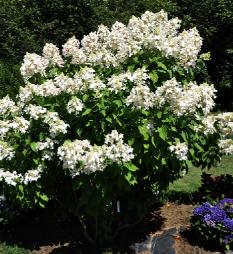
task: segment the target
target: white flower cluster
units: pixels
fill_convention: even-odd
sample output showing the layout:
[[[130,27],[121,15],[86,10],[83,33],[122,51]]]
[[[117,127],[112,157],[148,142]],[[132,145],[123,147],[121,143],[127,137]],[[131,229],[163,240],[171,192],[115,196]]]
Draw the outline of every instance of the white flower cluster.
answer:
[[[1,121],[0,119],[0,139],[1,139],[5,138],[7,133],[12,130],[15,132],[21,133],[24,134],[26,133],[30,126],[30,122],[24,118],[22,117],[14,117],[14,119],[12,120],[7,120]]]
[[[188,147],[186,143],[178,143],[175,145],[171,145],[169,148],[169,150],[173,153],[174,153],[178,160],[184,161],[187,160]]]
[[[151,92],[148,86],[142,85],[138,85],[134,87],[133,88],[130,93],[130,94],[126,99],[126,105],[128,105],[132,104],[134,109],[148,109],[153,107],[155,103],[155,94]]]
[[[126,162],[132,160],[134,157],[132,148],[126,144],[123,143],[123,134],[119,134],[115,129],[110,134],[106,135],[105,140],[105,144],[101,146],[92,146],[88,140],[76,140],[72,142],[68,141],[58,148],[58,152],[57,153],[60,159],[63,163],[63,169],[69,169],[72,176],[74,177],[82,173],[88,174],[97,171],[102,171],[106,167],[107,163],[106,159],[119,163]]]
[[[45,74],[45,71],[49,64],[49,60],[34,53],[26,53],[25,57],[24,55],[24,60],[22,65],[20,69],[22,75],[25,79],[26,80],[31,77],[35,74],[39,73],[41,74]]]
[[[84,106],[84,105],[81,100],[76,97],[72,97],[70,101],[68,103],[66,107],[68,113],[70,114],[75,113],[73,114],[78,114],[79,112],[83,110]]]
[[[63,46],[62,54],[66,57],[72,57],[72,64],[95,64],[109,66],[116,66],[123,62],[128,58],[136,54],[142,49],[155,49],[161,51],[164,56],[169,57],[174,57],[180,65],[187,67],[195,65],[196,60],[202,44],[202,40],[196,28],[178,33],[180,26],[180,20],[176,18],[169,20],[166,12],[162,11],[155,13],[147,11],[140,18],[132,17],[127,26],[119,22],[115,22],[110,29],[103,25],[99,25],[97,32],[92,32],[84,37],[81,42],[81,48],[79,41],[74,37],[70,38]],[[37,73],[43,73],[51,61],[59,66],[63,66],[63,60],[59,53],[59,49],[54,45],[50,43],[45,45],[43,52],[44,57],[34,54],[27,53],[24,58],[24,62],[21,68],[21,73],[25,79],[29,78]]]
[[[180,22],[177,18],[169,20],[167,14],[163,11],[156,13],[154,13],[147,11],[140,18],[132,17],[127,26],[119,22],[117,22],[109,29],[101,24],[96,32],[91,32],[89,35],[85,36],[81,42],[81,47],[77,39],[72,36],[63,47],[63,54],[65,57],[72,56],[72,62],[75,64],[87,63],[85,64],[96,64],[111,65],[115,66],[123,62],[127,58],[139,52],[143,48],[153,48],[161,51],[166,56],[171,56],[176,58],[181,65],[187,67],[194,65],[202,44],[202,40],[196,28],[177,34],[180,27]]]
[[[205,115],[209,114],[211,110],[215,105],[214,100],[216,91],[213,85],[209,85],[205,83],[198,85],[192,82],[190,82],[187,86],[183,87],[179,82],[178,83],[174,77],[173,79],[165,81],[163,85],[156,90],[155,94],[157,95],[155,100],[157,105],[160,106],[167,104],[169,105],[172,112],[178,116],[182,116],[188,114],[194,114],[200,109]]]
[[[18,108],[13,100],[12,101],[8,95],[4,97],[5,98],[0,99],[0,106],[1,104],[0,111],[0,117],[6,117],[10,115],[18,112]]]
[[[27,184],[36,181],[41,177],[43,167],[44,166],[40,165],[35,169],[29,170],[24,174],[25,175],[19,174],[15,171],[11,172],[7,170],[0,168],[0,181],[4,181],[9,185],[15,186],[18,184],[23,184],[21,183]]]
[[[61,133],[65,134],[66,133],[69,126],[69,125],[59,118],[59,116],[57,112],[51,112],[46,109],[46,108],[39,106],[31,104],[30,104],[24,109],[25,113],[29,114],[29,116],[30,118],[35,120],[42,119],[42,120],[44,123],[49,125],[49,129],[51,137],[54,137]]]
[[[53,149],[54,147],[54,141],[52,139],[48,138],[46,138],[45,142],[37,142],[36,145],[36,150],[38,151],[42,151],[48,149]]]
[[[9,171],[5,171],[5,170],[0,168],[0,181],[4,181],[3,180],[7,183],[6,184],[10,185],[15,186],[18,184],[16,183],[21,183],[22,181],[22,176],[21,174],[17,174],[17,172],[15,171],[11,172]]]
[[[51,137],[53,138],[58,135],[62,133],[62,134],[66,134],[68,129],[69,125],[64,122],[64,121],[60,119],[58,113],[56,112],[47,112],[47,113],[44,118],[44,122],[49,125],[49,129]]]
[[[112,161],[117,162],[115,163],[127,162],[133,159],[134,158],[133,149],[128,145],[124,143],[123,138],[123,134],[119,134],[116,130],[113,130],[110,134],[106,135],[105,139],[105,143],[103,146],[104,153],[106,157]]]
[[[0,161],[5,160],[11,160],[14,156],[15,154],[14,149],[5,142],[4,141],[0,141]]]
[[[233,139],[223,139],[219,141],[219,144],[218,144],[221,150],[221,152],[227,155],[232,155],[233,153]]]
[[[197,132],[201,132],[205,134],[203,135],[206,135],[213,134],[217,132],[217,130],[215,126],[216,122],[216,119],[214,115],[208,115],[208,116],[202,119],[202,121],[201,125],[197,126],[195,126],[195,131]]]
[[[39,165],[36,169],[29,170],[27,171],[22,179],[22,181],[25,185],[26,184],[37,181],[41,176],[43,167],[41,166],[43,165]]]
[[[43,54],[44,58],[48,60],[54,64],[56,64],[61,67],[63,66],[64,62],[61,55],[60,56],[59,48],[54,45],[55,44],[50,43],[46,43],[43,49]]]
[[[43,161],[48,160],[52,160],[53,156],[54,158],[55,153],[53,152],[54,146],[56,142],[56,141],[53,140],[49,138],[45,138],[47,139],[43,142],[37,142],[36,145],[35,149],[36,151],[40,151],[42,152],[42,156],[41,158]]]
[[[219,141],[218,145],[222,153],[227,154],[233,154],[233,112],[224,112],[226,113],[213,114],[209,115],[205,118],[203,119],[201,124],[198,126],[196,126],[196,131],[204,133],[205,135],[217,133],[220,134],[221,138]]]

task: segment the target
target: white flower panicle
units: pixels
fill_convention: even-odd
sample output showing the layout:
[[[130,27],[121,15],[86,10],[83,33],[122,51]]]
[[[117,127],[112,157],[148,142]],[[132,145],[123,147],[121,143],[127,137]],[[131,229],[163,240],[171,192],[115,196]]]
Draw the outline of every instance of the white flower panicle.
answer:
[[[66,107],[68,113],[70,114],[74,113],[75,114],[79,114],[79,112],[83,110],[84,106],[84,105],[81,100],[76,97],[72,97],[68,103]]]
[[[96,32],[92,32],[84,37],[81,42],[81,49],[79,41],[74,36],[67,41],[63,46],[62,54],[66,57],[72,57],[72,64],[95,64],[107,66],[116,66],[123,62],[128,58],[138,53],[143,48],[160,50],[165,57],[174,57],[180,65],[187,67],[194,66],[201,48],[202,40],[198,32],[195,28],[178,33],[180,26],[180,20],[176,18],[169,20],[166,13],[163,11],[156,13],[146,11],[140,18],[132,17],[127,26],[119,22],[115,22],[110,30],[101,24]],[[27,53],[24,59],[24,62],[21,68],[21,72],[25,79],[32,76],[36,73],[43,73],[47,67],[50,61],[60,66],[63,66],[63,60],[59,53],[58,47],[50,43],[45,45],[43,52],[44,58],[34,54]]]
[[[0,117],[4,117],[2,118],[9,116],[9,115],[17,113],[19,109],[18,108],[13,100],[12,101],[8,95],[6,96],[1,99],[0,100],[0,106],[1,104],[0,111]]]
[[[24,110],[25,113],[29,115],[30,119],[38,120],[40,118],[44,117],[47,112],[47,109],[41,106],[38,106],[33,104],[29,104]]]
[[[202,124],[198,126],[195,126],[195,130],[198,132],[201,132],[205,134],[203,135],[207,135],[216,133],[217,131],[215,124],[216,124],[216,119],[214,115],[209,115],[203,119],[202,120]]]
[[[178,143],[174,145],[171,145],[169,148],[169,149],[177,158],[178,160],[183,161],[187,160],[188,147],[186,143]]]
[[[65,169],[69,169],[74,171],[77,167],[78,162],[82,161],[83,157],[86,153],[86,152],[90,151],[91,147],[91,145],[89,141],[87,140],[76,140],[72,142],[70,141],[66,141],[63,145],[59,147],[57,153],[61,161],[63,161],[63,168]]]
[[[4,169],[2,168],[0,168],[0,181],[5,181],[7,185],[17,186],[15,185],[20,184],[24,183],[26,185],[32,182],[39,181],[37,180],[41,177],[42,171],[44,167],[41,165],[39,165],[36,169],[28,170],[24,175],[20,174],[19,174],[15,171],[12,172]]]
[[[114,74],[110,77],[108,78],[107,87],[109,90],[117,94],[119,92],[126,89],[126,83],[130,78],[131,74],[127,72],[128,73],[124,73],[118,74],[119,75]]]
[[[24,55],[24,60],[22,65],[20,69],[22,76],[26,79],[30,78],[31,77],[35,74],[39,73],[41,74],[45,74],[45,71],[49,64],[49,60],[34,53],[26,53],[25,57]]]
[[[52,150],[54,147],[54,141],[52,139],[48,138],[45,138],[47,139],[43,142],[37,142],[36,145],[36,150],[38,151],[42,151],[47,149]]]
[[[119,134],[116,130],[113,130],[110,134],[106,135],[105,140],[105,144],[103,145],[103,149],[106,157],[114,162],[118,163],[131,161],[134,157],[133,150],[129,145],[124,143],[123,138],[123,134]]]
[[[43,168],[42,164],[41,166],[40,164],[36,169],[28,170],[25,174],[22,180],[23,183],[26,184],[37,181],[41,176]]]
[[[219,141],[218,145],[222,153],[228,155],[232,155],[233,153],[233,140],[231,139],[223,139]]]
[[[61,134],[66,134],[68,130],[69,126],[69,124],[67,124],[62,120],[59,117],[58,113],[56,112],[47,112],[43,120],[44,122],[45,123],[49,125],[49,128],[50,136],[53,138],[58,135]]]
[[[138,85],[134,87],[133,88],[130,93],[130,94],[126,99],[126,105],[128,105],[132,104],[132,107],[136,109],[148,109],[154,107],[155,95],[155,94],[151,92],[148,86],[142,85]]]
[[[200,109],[205,116],[210,113],[214,106],[215,105],[214,100],[216,91],[213,85],[209,85],[205,83],[198,85],[195,83],[191,82],[187,85],[183,87],[181,85],[174,77],[173,79],[165,81],[162,86],[157,89],[155,93],[156,94],[155,103],[160,107],[166,104],[170,107],[171,111],[178,116],[182,116],[188,114],[194,114]]]
[[[17,172],[15,171],[12,172],[8,171],[3,170],[5,169],[0,168],[0,181],[6,181],[4,182],[8,185],[16,186],[17,184],[22,182],[22,176],[21,174],[17,174]]]
[[[63,48],[62,52],[65,57],[75,57],[76,53],[78,50],[80,45],[79,41],[74,37],[76,36],[71,37],[63,46]]]
[[[19,133],[25,134],[28,130],[30,126],[30,122],[24,118],[23,117],[19,117],[15,116],[13,120],[9,120],[1,121],[0,119],[0,139],[2,139],[6,137],[8,133],[8,132],[13,131]]]
[[[60,159],[63,163],[63,169],[69,169],[72,176],[74,177],[82,173],[89,174],[96,171],[102,171],[107,165],[107,159],[119,163],[126,162],[131,160],[134,158],[133,153],[133,149],[126,144],[123,143],[123,134],[119,134],[115,129],[111,134],[106,135],[104,145],[100,146],[92,146],[88,140],[76,140],[72,142],[68,141],[58,148],[58,152],[57,153]]]
[[[11,160],[13,158],[15,154],[14,149],[10,146],[9,145],[7,142],[1,141],[0,142],[0,161],[5,160]]]
[[[52,64],[55,64],[61,67],[64,65],[64,62],[60,54],[59,49],[58,47],[51,43],[46,43],[43,49],[43,54],[44,58],[49,60]]]

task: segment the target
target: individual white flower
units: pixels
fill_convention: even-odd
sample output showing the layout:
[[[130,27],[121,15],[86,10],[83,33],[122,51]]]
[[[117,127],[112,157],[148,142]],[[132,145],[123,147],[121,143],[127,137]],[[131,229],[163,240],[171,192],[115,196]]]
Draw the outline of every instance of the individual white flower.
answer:
[[[174,153],[178,160],[184,161],[187,160],[188,147],[186,143],[179,143],[175,145],[171,145],[169,148],[169,150],[173,153]]]

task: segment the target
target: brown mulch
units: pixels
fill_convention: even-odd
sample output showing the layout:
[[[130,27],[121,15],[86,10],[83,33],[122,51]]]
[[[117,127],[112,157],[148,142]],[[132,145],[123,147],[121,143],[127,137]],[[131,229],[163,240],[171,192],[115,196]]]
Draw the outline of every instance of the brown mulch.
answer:
[[[191,205],[181,204],[169,203],[161,207],[161,216],[165,218],[164,224],[162,229],[166,229],[175,227],[178,228],[185,228],[188,230],[190,226],[190,222],[189,221],[194,207]],[[177,234],[174,238],[175,242],[174,247],[176,254],[216,254],[221,252],[213,252],[200,247],[189,242],[189,239],[186,238],[179,234]],[[194,240],[196,239],[192,239],[192,242]]]

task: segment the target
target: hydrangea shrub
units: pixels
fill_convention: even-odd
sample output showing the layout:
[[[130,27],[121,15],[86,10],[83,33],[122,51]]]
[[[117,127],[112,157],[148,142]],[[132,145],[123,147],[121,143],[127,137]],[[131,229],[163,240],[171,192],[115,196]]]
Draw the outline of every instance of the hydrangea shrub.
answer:
[[[216,204],[212,204],[208,202],[202,204],[194,209],[193,214],[192,223],[192,227],[205,238],[208,242],[215,241],[216,242],[225,249],[228,250],[232,249],[233,245],[233,199],[228,198],[224,198],[217,203]]]
[[[157,13],[146,12],[140,17],[132,17],[127,25],[117,22],[110,28],[100,25],[97,31],[85,36],[80,43],[74,36],[64,44],[61,51],[54,45],[49,43],[44,46],[42,56],[32,53],[26,53],[21,69],[25,84],[13,100],[7,96],[1,99],[0,118],[0,179],[8,196],[26,207],[37,205],[44,206],[49,199],[55,199],[79,217],[83,225],[93,219],[97,224],[97,218],[103,218],[106,236],[110,235],[106,229],[113,225],[121,225],[137,218],[151,202],[151,195],[166,189],[169,183],[182,175],[191,164],[210,167],[219,158],[220,154],[228,141],[224,140],[218,145],[219,140],[226,137],[219,130],[226,125],[227,130],[232,127],[227,120],[213,118],[210,113],[214,106],[215,91],[214,86],[206,83],[198,84],[194,81],[195,68],[201,60],[198,55],[201,49],[202,40],[196,28],[180,32],[180,22],[179,18],[169,19],[165,11]],[[118,212],[118,223],[112,223]]]

